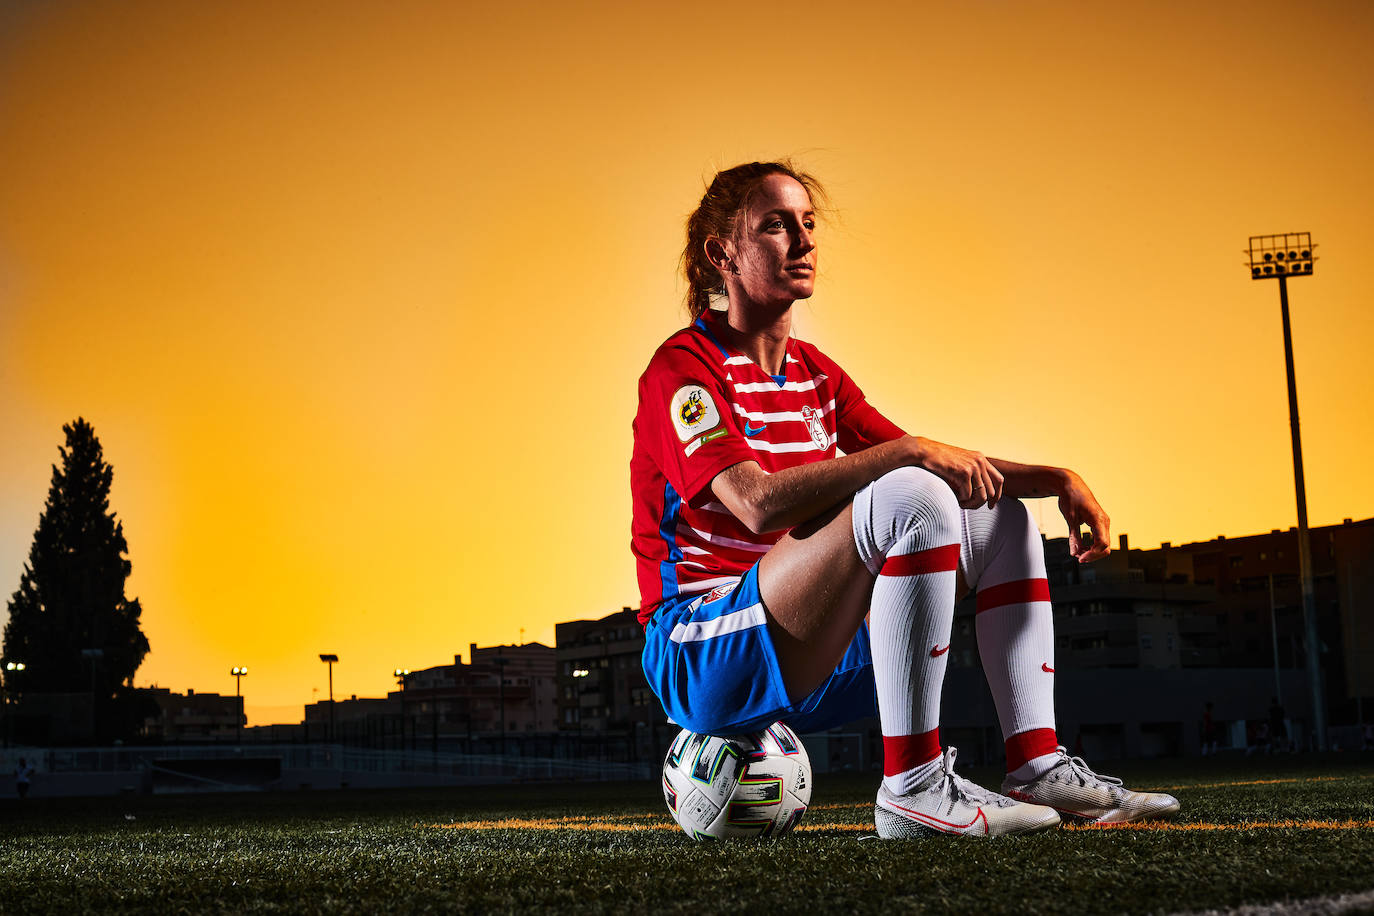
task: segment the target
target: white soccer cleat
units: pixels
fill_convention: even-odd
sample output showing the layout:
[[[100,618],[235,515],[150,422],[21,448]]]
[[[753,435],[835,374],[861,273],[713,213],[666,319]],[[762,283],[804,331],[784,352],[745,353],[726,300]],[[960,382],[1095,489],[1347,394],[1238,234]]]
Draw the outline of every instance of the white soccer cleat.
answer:
[[[1023,783],[1008,776],[1002,786],[1003,793],[1018,800],[1051,807],[1067,818],[1099,824],[1116,824],[1173,817],[1180,811],[1180,803],[1172,796],[1161,793],[1136,792],[1126,789],[1119,778],[1100,775],[1091,770],[1081,758],[1069,756],[1062,746],[1056,749],[1061,761],[1040,777]]]
[[[954,771],[955,747],[945,749],[943,764],[933,777],[910,794],[897,796],[880,786],[875,807],[875,823],[879,837],[886,839],[927,837],[945,834],[993,837],[1032,833],[1054,828],[1060,824],[1060,817],[1052,808],[1018,801],[997,794],[959,776]]]

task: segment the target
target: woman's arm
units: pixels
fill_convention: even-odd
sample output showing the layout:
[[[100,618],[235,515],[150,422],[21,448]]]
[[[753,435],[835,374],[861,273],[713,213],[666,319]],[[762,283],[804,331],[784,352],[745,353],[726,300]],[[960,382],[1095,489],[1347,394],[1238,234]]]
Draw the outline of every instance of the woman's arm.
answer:
[[[1058,506],[1069,526],[1070,553],[1082,563],[1092,562],[1110,553],[1110,520],[1080,476],[1071,470],[1047,466],[1027,465],[995,458],[989,459],[1005,479],[1003,493],[1014,498],[1058,497]],[[1087,526],[1090,536],[1086,540],[1080,536],[1080,526]]]
[[[979,452],[958,448],[921,437],[906,436],[845,456],[768,473],[755,461],[745,461],[722,470],[711,482],[712,493],[755,534],[789,528],[815,517],[888,472],[902,466],[921,466],[947,481],[962,507],[994,506],[1003,495],[1028,498],[1057,496],[1059,507],[1069,526],[1070,553],[1084,564],[1109,554],[1110,520],[1080,476],[1068,469],[1019,463],[985,457]],[[1091,536],[1085,539],[1078,532],[1085,525]]]
[[[741,462],[722,471],[710,483],[713,494],[754,533],[787,529],[817,516],[834,505],[851,497],[857,490],[899,466],[925,467],[948,483],[962,506],[970,509],[989,501],[988,494],[1001,494],[1002,475],[982,453],[961,449],[921,437],[905,436],[839,458],[788,468],[769,475],[756,461]]]

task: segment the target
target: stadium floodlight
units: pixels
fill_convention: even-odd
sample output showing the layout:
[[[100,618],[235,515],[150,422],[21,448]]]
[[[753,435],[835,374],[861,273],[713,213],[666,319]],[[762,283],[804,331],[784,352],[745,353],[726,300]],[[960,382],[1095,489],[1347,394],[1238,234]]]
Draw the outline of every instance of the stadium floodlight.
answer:
[[[241,678],[249,673],[247,666],[234,666],[231,670],[231,676],[235,677],[236,681],[236,703],[237,707],[236,718],[236,741],[241,744],[241,734],[244,715],[244,711],[241,692]]]
[[[319,653],[319,659],[327,664],[329,672],[329,732],[327,736],[327,741],[332,741],[334,734],[334,724],[335,716],[334,701],[332,683],[332,665],[339,662],[339,658],[337,654],[329,653]]]
[[[1297,508],[1300,569],[1309,690],[1312,704],[1312,723],[1316,748],[1324,751],[1326,723],[1319,643],[1316,624],[1316,605],[1313,581],[1297,397],[1287,290],[1287,278],[1312,275],[1315,260],[1310,232],[1288,232],[1273,235],[1250,236],[1247,252],[1252,279],[1276,278],[1279,282],[1281,313],[1285,353],[1289,413]]]
[[[1248,265],[1253,279],[1284,278],[1288,276],[1311,276],[1316,258],[1312,255],[1314,247],[1309,232],[1289,232],[1271,235],[1250,237],[1248,247],[1244,253],[1248,255]]]

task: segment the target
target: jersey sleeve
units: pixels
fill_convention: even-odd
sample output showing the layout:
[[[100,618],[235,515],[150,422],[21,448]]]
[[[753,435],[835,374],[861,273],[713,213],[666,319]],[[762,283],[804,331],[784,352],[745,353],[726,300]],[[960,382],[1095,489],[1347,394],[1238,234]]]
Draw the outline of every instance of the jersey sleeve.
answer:
[[[846,454],[852,454],[878,444],[903,437],[906,433],[869,403],[858,385],[835,362],[827,360],[833,368],[833,373],[827,371],[836,381],[835,397],[836,409],[837,447]]]
[[[735,464],[756,459],[740,432],[722,381],[699,357],[688,350],[669,347],[657,352],[639,382],[639,404],[634,425],[635,442],[647,451],[677,493],[690,504],[697,501],[718,473]]]

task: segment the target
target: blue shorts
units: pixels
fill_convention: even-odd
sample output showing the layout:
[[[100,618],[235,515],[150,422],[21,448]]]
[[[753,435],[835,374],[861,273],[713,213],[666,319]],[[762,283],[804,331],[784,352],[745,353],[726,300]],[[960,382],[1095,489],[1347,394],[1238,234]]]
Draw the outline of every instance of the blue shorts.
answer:
[[[794,703],[786,692],[758,586],[758,564],[732,585],[723,585],[704,595],[663,603],[646,626],[646,642],[642,658],[646,678],[672,720],[694,732],[723,736],[758,730],[781,719],[796,731],[818,731],[878,712],[867,621],[862,624],[830,677],[810,694]]]

